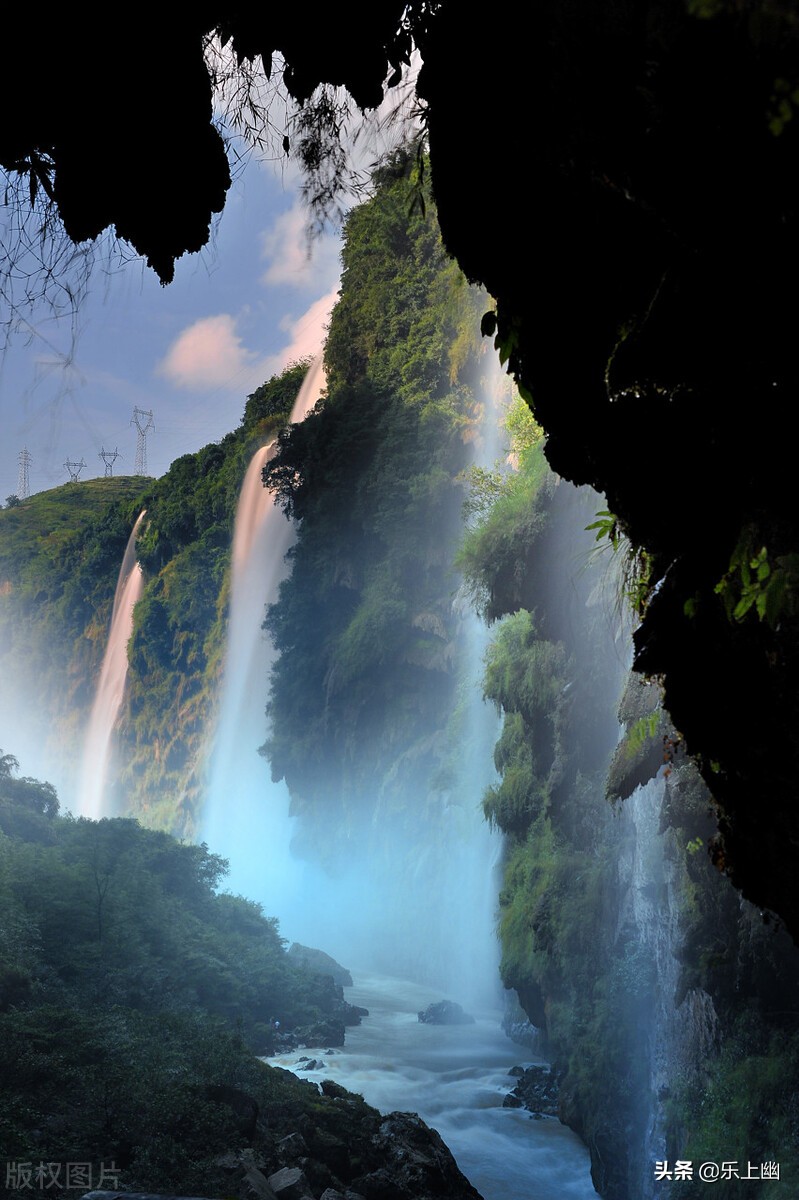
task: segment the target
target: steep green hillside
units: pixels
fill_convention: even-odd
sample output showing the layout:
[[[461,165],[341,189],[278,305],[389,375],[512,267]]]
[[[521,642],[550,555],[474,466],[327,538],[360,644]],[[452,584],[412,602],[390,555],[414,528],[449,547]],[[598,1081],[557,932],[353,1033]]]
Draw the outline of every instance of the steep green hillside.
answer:
[[[147,824],[191,837],[195,832],[202,791],[206,751],[216,711],[227,627],[230,554],[236,507],[244,474],[255,450],[272,440],[287,420],[308,366],[303,360],[267,382],[247,399],[241,426],[218,442],[177,460],[146,494],[147,519],[136,547],[147,584],[135,614],[127,687],[120,722],[122,764],[115,800],[118,811],[141,816]]]
[[[479,390],[480,345],[467,331],[484,298],[468,288],[443,252],[432,207],[408,216],[410,156],[402,153],[378,172],[379,194],[353,212],[347,222],[341,300],[333,311],[326,351],[329,392],[322,408],[282,436],[266,475],[298,528],[292,573],[267,621],[281,655],[275,669],[267,751],[275,776],[287,778],[298,810],[312,813],[306,837],[329,841],[327,827],[332,821],[338,839],[370,813],[386,775],[395,774],[385,817],[407,787],[425,793],[431,773],[443,764],[448,750],[444,731],[453,707],[462,614],[452,601],[459,582],[452,563],[460,535],[463,492],[458,479],[473,457],[470,444],[479,439],[486,395]]]
[[[0,586],[7,587],[6,581],[16,580],[14,587],[32,588],[37,576],[54,569],[63,561],[63,551],[76,531],[94,524],[99,513],[128,501],[134,502],[141,494],[147,482],[140,476],[92,479],[82,482],[66,484],[54,489],[36,494],[14,506],[0,511]]]
[[[7,722],[22,708],[32,742],[44,760],[54,765],[62,779],[74,781],[77,751],[94,692],[94,685],[102,659],[119,567],[134,520],[143,506],[142,493],[148,482],[140,477],[119,477],[66,485],[31,497],[17,506],[0,511],[0,671],[3,711]]]
[[[53,764],[70,804],[75,804],[81,746],[105,649],[118,572],[134,521],[144,507],[148,513],[136,546],[145,577],[145,592],[137,609],[125,706],[120,715],[119,779],[111,800],[119,812],[147,814],[148,823],[190,834],[194,827],[198,767],[212,718],[224,644],[230,545],[238,493],[249,459],[256,448],[273,438],[289,413],[308,365],[303,361],[266,383],[247,399],[241,426],[218,443],[176,460],[161,480],[119,477],[65,485],[0,512],[0,656],[4,685],[2,700],[6,715],[23,706],[28,733],[43,761]]]
[[[333,311],[326,350],[329,389],[323,403],[302,424],[281,434],[278,451],[265,473],[297,528],[291,572],[266,620],[279,654],[273,673],[266,752],[275,778],[286,779],[298,825],[294,848],[354,887],[372,894],[370,951],[384,966],[456,988],[454,955],[492,954],[491,903],[480,904],[490,872],[489,836],[479,819],[480,780],[491,775],[490,750],[480,709],[478,631],[454,563],[462,528],[465,474],[499,416],[487,410],[496,400],[491,361],[476,335],[476,316],[487,300],[468,286],[443,252],[432,203],[408,213],[416,159],[403,151],[377,171],[375,197],[352,212],[346,224],[341,299]],[[472,979],[470,985],[490,989],[494,979]],[[481,883],[465,884],[473,870]]]

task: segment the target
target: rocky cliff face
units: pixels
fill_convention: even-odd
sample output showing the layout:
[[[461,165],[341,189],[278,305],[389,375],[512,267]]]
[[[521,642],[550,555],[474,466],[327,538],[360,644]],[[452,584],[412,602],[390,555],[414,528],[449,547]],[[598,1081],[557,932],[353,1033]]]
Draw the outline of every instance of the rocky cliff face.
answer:
[[[602,491],[618,526],[646,556],[649,604],[636,637],[636,662],[642,672],[663,675],[667,706],[719,806],[717,860],[749,899],[778,913],[796,938],[799,934],[799,897],[794,848],[799,841],[797,705],[799,557],[793,445],[784,418],[796,389],[796,296],[785,304],[779,278],[795,273],[799,243],[795,162],[798,127],[779,80],[796,77],[799,41],[793,12],[757,2],[744,13],[734,5],[653,0],[637,6],[610,0],[576,9],[548,3],[538,7],[529,38],[508,38],[505,22],[471,23],[455,5],[443,5],[431,28],[419,90],[427,102],[433,179],[445,241],[470,279],[480,280],[498,300],[497,316],[488,321],[548,436],[547,457],[556,473]],[[528,187],[498,188],[490,170],[472,181],[470,163],[474,145],[533,146]],[[438,65],[444,59],[473,64],[482,86],[462,95]],[[485,60],[498,64],[489,106],[484,103]],[[732,175],[742,183],[729,195]]]

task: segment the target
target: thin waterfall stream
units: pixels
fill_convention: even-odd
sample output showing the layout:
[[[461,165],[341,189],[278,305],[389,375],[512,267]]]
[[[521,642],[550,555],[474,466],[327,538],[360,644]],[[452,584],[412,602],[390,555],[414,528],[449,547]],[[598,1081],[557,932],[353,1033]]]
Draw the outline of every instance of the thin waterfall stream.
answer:
[[[147,510],[143,510],[135,522],[128,541],[118,577],[107,644],[84,745],[78,797],[80,815],[95,819],[108,815],[106,789],[114,728],[123,697],[128,667],[127,649],[133,628],[133,610],[142,593],[143,577],[140,566],[136,560],[136,536]]]

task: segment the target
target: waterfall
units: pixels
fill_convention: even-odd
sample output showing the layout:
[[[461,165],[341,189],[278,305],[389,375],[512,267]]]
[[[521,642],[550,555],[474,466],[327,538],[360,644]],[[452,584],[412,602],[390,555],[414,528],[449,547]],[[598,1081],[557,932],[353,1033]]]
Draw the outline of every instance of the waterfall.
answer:
[[[135,555],[135,546],[138,529],[147,510],[143,510],[136,521],[127,543],[117,582],[107,645],[84,746],[78,796],[78,804],[81,815],[95,819],[105,815],[105,792],[112,735],[123,696],[128,666],[127,647],[133,630],[133,611],[143,588],[143,576]]]
[[[264,740],[264,715],[268,694],[273,648],[262,628],[266,606],[276,599],[280,583],[287,573],[286,554],[294,539],[293,528],[262,483],[262,469],[274,454],[275,441],[255,452],[243,481],[234,525],[228,638],[220,713],[209,766],[209,785],[201,835],[214,851],[231,859],[229,886],[268,906],[269,912],[283,912],[292,882],[298,885],[289,850],[292,828],[285,785],[271,783],[267,764],[257,753]],[[316,402],[324,386],[324,366],[321,354],[308,370],[290,415],[292,424],[301,422]]]
[[[437,985],[449,996],[477,1010],[498,1009],[502,1004],[499,972],[500,948],[496,930],[504,837],[483,817],[482,800],[487,788],[498,780],[492,754],[502,726],[498,712],[482,696],[484,656],[490,637],[488,629],[471,610],[462,617],[458,704],[454,718],[457,756],[452,787],[441,796],[442,810],[439,823],[428,833],[420,823],[417,848],[404,848],[419,864],[419,886],[427,890],[422,900],[428,911],[416,913],[425,933],[420,938],[420,926],[413,920],[410,935],[424,959],[413,974],[419,981]],[[414,903],[400,891],[395,904],[399,916]]]

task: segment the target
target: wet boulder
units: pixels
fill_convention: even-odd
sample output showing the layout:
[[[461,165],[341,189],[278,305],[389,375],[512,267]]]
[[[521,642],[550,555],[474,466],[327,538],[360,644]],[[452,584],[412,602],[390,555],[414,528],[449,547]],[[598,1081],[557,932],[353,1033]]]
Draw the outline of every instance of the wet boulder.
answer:
[[[529,1066],[525,1069],[516,1066],[508,1073],[518,1079],[516,1086],[504,1099],[502,1107],[525,1108],[535,1116],[558,1116],[559,1097],[557,1081],[551,1066],[542,1064]]]
[[[311,1071],[321,1070],[325,1068],[327,1064],[321,1059],[303,1057],[295,1065],[295,1070],[310,1072]]]
[[[445,1000],[429,1005],[425,1010],[418,1012],[418,1022],[436,1025],[463,1025],[475,1023],[475,1017],[465,1012],[461,1005],[455,1002]]]

